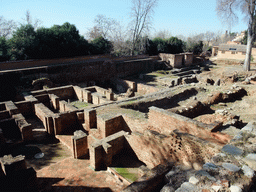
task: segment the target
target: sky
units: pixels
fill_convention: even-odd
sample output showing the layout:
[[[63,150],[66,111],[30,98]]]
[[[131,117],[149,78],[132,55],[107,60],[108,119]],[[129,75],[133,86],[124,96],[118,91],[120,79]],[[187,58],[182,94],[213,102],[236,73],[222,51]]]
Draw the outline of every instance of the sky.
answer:
[[[53,0],[0,0],[0,16],[2,16],[8,20],[13,20],[20,24],[25,22],[21,19],[25,17],[26,10],[29,10],[32,19],[38,19],[42,21],[41,26],[48,27],[46,28],[53,26],[54,24],[61,25],[66,22],[74,24],[79,31],[81,35],[85,35],[88,30],[94,26],[94,19],[99,14],[105,15],[107,17],[115,19],[125,25],[128,25],[131,20],[130,16],[132,4],[132,0]],[[154,34],[162,30],[168,30],[172,36],[179,36],[181,35],[186,37],[209,31],[217,33],[223,33],[227,30],[230,31],[230,27],[220,21],[215,11],[216,5],[216,0],[198,0],[194,1],[190,0],[159,0],[157,6],[154,10],[153,21],[153,27],[150,34]],[[238,14],[240,22],[231,28],[231,32],[240,32],[247,29],[247,24],[242,20],[243,16]]]

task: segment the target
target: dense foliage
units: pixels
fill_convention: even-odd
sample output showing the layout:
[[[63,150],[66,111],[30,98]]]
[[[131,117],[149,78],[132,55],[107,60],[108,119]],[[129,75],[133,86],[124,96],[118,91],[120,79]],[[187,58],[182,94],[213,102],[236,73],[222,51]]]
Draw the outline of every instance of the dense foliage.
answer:
[[[131,51],[127,46],[132,42],[126,39],[125,46],[120,46],[118,50],[117,50],[114,42],[110,41],[102,36],[97,37],[89,42],[82,36],[79,33],[75,26],[67,22],[62,25],[55,25],[50,28],[42,27],[36,30],[34,28],[31,24],[22,25],[14,31],[10,39],[6,39],[6,37],[0,37],[0,61],[15,60],[42,59],[48,59],[66,57],[71,57],[87,55],[94,55],[111,53],[117,55],[130,55]],[[164,38],[157,37],[153,39],[149,39],[147,36],[140,38],[135,46],[134,54],[143,54],[156,55],[160,53],[170,53],[174,54],[186,51],[192,52],[196,54],[202,52],[203,43],[199,41],[189,41],[185,42],[176,37]]]
[[[11,60],[43,59],[80,56],[84,55],[93,54],[101,54],[110,53],[112,46],[110,42],[102,37],[97,38],[90,43],[82,36],[80,36],[78,31],[75,26],[67,22],[62,25],[55,25],[50,28],[45,28],[43,27],[36,30],[34,28],[31,24],[22,25],[13,32],[12,38],[8,39],[4,37],[0,37],[0,61]]]
[[[203,49],[204,46],[203,41],[196,41],[188,40],[186,43],[186,51],[189,52],[193,52],[193,54],[198,55],[201,53],[202,53]]]

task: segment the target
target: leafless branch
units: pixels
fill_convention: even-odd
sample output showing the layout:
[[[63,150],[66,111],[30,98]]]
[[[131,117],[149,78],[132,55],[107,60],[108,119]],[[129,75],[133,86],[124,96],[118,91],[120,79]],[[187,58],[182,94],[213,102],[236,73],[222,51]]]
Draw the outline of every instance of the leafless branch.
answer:
[[[11,35],[16,26],[16,23],[12,20],[6,20],[2,17],[4,16],[0,16],[0,37],[7,37]]]

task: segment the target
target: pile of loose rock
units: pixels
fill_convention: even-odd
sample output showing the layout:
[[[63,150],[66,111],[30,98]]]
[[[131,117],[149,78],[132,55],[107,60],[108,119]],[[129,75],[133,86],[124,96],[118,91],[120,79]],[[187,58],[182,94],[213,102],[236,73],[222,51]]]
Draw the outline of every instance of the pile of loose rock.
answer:
[[[232,192],[253,191],[252,186],[256,179],[255,173],[256,167],[256,122],[250,122],[243,128],[238,132],[228,145],[223,146],[221,152],[212,157],[211,161],[204,164],[201,170],[187,170],[179,166],[174,167],[165,177],[165,181],[167,184],[162,188],[161,192],[193,192],[191,191],[197,192],[201,191],[202,192]]]

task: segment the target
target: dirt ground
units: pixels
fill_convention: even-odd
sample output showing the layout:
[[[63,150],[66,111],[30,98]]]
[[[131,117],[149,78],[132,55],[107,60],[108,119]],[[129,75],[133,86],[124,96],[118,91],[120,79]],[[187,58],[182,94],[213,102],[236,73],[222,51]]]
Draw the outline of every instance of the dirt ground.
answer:
[[[243,70],[243,65],[228,65],[214,62],[209,72],[204,72],[199,75],[199,79],[203,79],[210,78],[215,81],[219,79],[221,80],[221,85],[217,87],[215,86],[206,86],[210,93],[217,90],[221,92],[229,89],[233,86],[238,86],[243,88],[247,91],[247,95],[242,98],[232,102],[225,103],[225,104],[221,103],[210,106],[214,110],[223,109],[235,115],[239,115],[241,120],[245,123],[256,120],[256,83],[253,81],[250,82],[250,84],[244,84],[245,78],[256,74],[256,66],[251,64],[251,71],[247,72]],[[237,78],[234,82],[232,78],[234,74]]]

